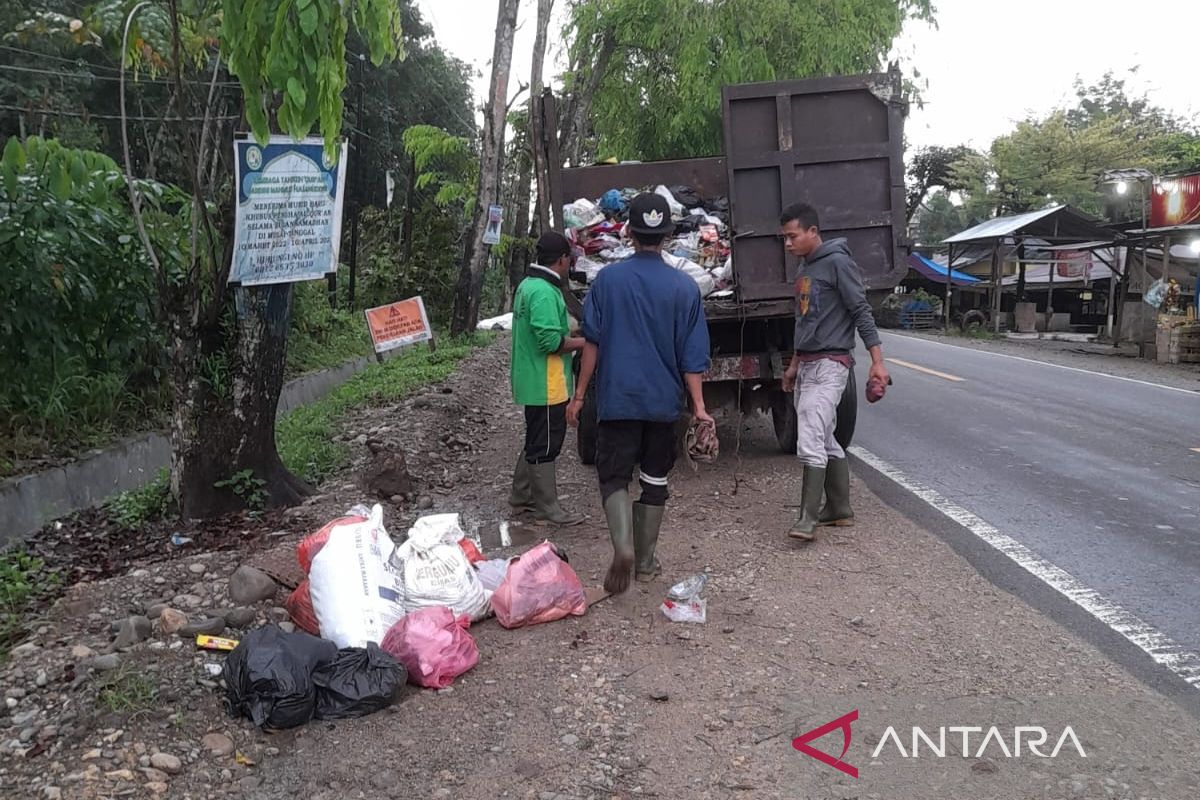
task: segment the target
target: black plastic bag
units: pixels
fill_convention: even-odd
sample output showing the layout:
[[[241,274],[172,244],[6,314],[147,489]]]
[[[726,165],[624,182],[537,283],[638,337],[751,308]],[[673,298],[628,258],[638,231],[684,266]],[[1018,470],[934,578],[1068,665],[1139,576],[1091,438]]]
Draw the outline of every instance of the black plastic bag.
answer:
[[[317,685],[316,718],[324,720],[344,719],[365,716],[390,705],[399,689],[407,683],[407,672],[403,666],[374,643],[368,643],[366,648],[345,648],[337,652],[336,657],[313,673],[313,682]]]
[[[297,727],[309,721],[316,711],[317,690],[312,677],[315,670],[334,660],[338,653],[336,644],[302,632],[286,633],[275,624],[250,631],[226,658],[224,672],[226,687],[226,702],[229,712],[235,716],[246,715],[256,726],[277,729]]]
[[[702,207],[703,200],[700,196],[693,188],[683,185],[675,185],[668,188],[677,201],[687,210],[695,208]]]

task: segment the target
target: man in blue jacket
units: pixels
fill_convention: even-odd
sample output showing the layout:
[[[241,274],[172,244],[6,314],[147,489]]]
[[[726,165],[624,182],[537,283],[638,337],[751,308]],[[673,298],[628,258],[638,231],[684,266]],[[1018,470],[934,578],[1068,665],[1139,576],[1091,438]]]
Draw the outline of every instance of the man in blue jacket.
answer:
[[[597,275],[585,300],[583,325],[584,345],[580,376],[566,414],[572,425],[577,424],[584,397],[594,374],[597,382],[598,433],[596,467],[614,554],[604,585],[607,592],[618,594],[628,589],[632,569],[639,581],[649,581],[662,572],[654,553],[668,500],[667,477],[675,462],[677,443],[674,426],[682,414],[685,389],[697,422],[713,424],[702,397],[702,375],[709,367],[709,340],[699,288],[691,278],[663,262],[661,244],[674,227],[668,202],[658,194],[644,193],[634,198],[629,205],[629,229],[636,253],[629,260],[608,266]],[[637,503],[631,503],[628,487],[638,464],[641,495]]]

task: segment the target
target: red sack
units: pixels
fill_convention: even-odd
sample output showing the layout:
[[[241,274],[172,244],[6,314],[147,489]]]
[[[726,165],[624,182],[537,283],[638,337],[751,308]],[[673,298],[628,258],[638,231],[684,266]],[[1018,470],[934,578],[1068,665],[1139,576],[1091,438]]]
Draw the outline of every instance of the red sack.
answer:
[[[472,540],[464,537],[458,543],[466,556],[469,563],[473,565],[478,562],[487,560]]]
[[[289,596],[285,603],[285,607],[296,626],[300,629],[315,636],[320,636],[319,624],[310,595],[309,582],[306,578],[299,585]]]
[[[491,598],[493,609],[500,624],[507,629],[553,621],[571,615],[580,616],[586,613],[587,602],[583,586],[572,568],[559,557],[552,544],[543,541],[522,556],[511,560],[505,578]]]
[[[299,564],[305,575],[310,572],[312,561],[325,544],[334,528],[339,526],[365,522],[367,518],[362,516],[348,515],[331,521],[317,531],[304,538],[297,547],[297,555]]]
[[[456,677],[473,668],[478,663],[479,655],[476,643],[467,630],[471,618],[466,613],[456,618],[451,610],[443,606],[431,606],[412,612],[395,623],[384,637],[381,648],[406,668],[409,682],[419,686],[440,689],[450,685]]]

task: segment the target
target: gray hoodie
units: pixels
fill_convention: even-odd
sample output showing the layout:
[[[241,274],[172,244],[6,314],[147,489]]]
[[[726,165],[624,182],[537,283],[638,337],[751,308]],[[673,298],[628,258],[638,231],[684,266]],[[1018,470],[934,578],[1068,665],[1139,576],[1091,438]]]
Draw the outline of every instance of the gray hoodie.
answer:
[[[870,306],[866,298],[859,268],[854,261],[844,237],[823,242],[801,265],[795,281],[796,311],[794,348],[797,352],[814,353],[851,354],[855,347],[854,333],[856,328],[867,349],[881,343]]]

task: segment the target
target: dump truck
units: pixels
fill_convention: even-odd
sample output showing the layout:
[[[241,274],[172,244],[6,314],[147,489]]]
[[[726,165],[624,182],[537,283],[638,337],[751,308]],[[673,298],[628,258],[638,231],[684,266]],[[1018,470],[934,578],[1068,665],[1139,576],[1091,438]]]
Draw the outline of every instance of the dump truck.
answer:
[[[779,233],[778,214],[789,204],[804,200],[818,209],[824,238],[845,237],[860,268],[869,297],[877,304],[905,275],[907,251],[902,136],[907,106],[899,73],[895,66],[886,73],[725,86],[722,91],[724,155],[717,157],[562,168],[555,152],[549,151],[551,200],[557,210],[578,198],[597,199],[611,188],[687,185],[704,198],[728,197],[731,220],[734,291],[732,296],[706,298],[705,309],[711,343],[711,367],[704,377],[705,402],[713,414],[765,412],[771,415],[779,445],[786,452],[796,452],[796,416],[791,396],[782,389],[782,378],[793,351],[795,260],[786,255]],[[595,398],[590,392],[582,412],[578,437],[580,457],[585,464],[594,464],[596,428]],[[848,441],[855,415],[852,406],[839,412],[839,438]],[[854,403],[854,386],[850,386],[843,403]]]

